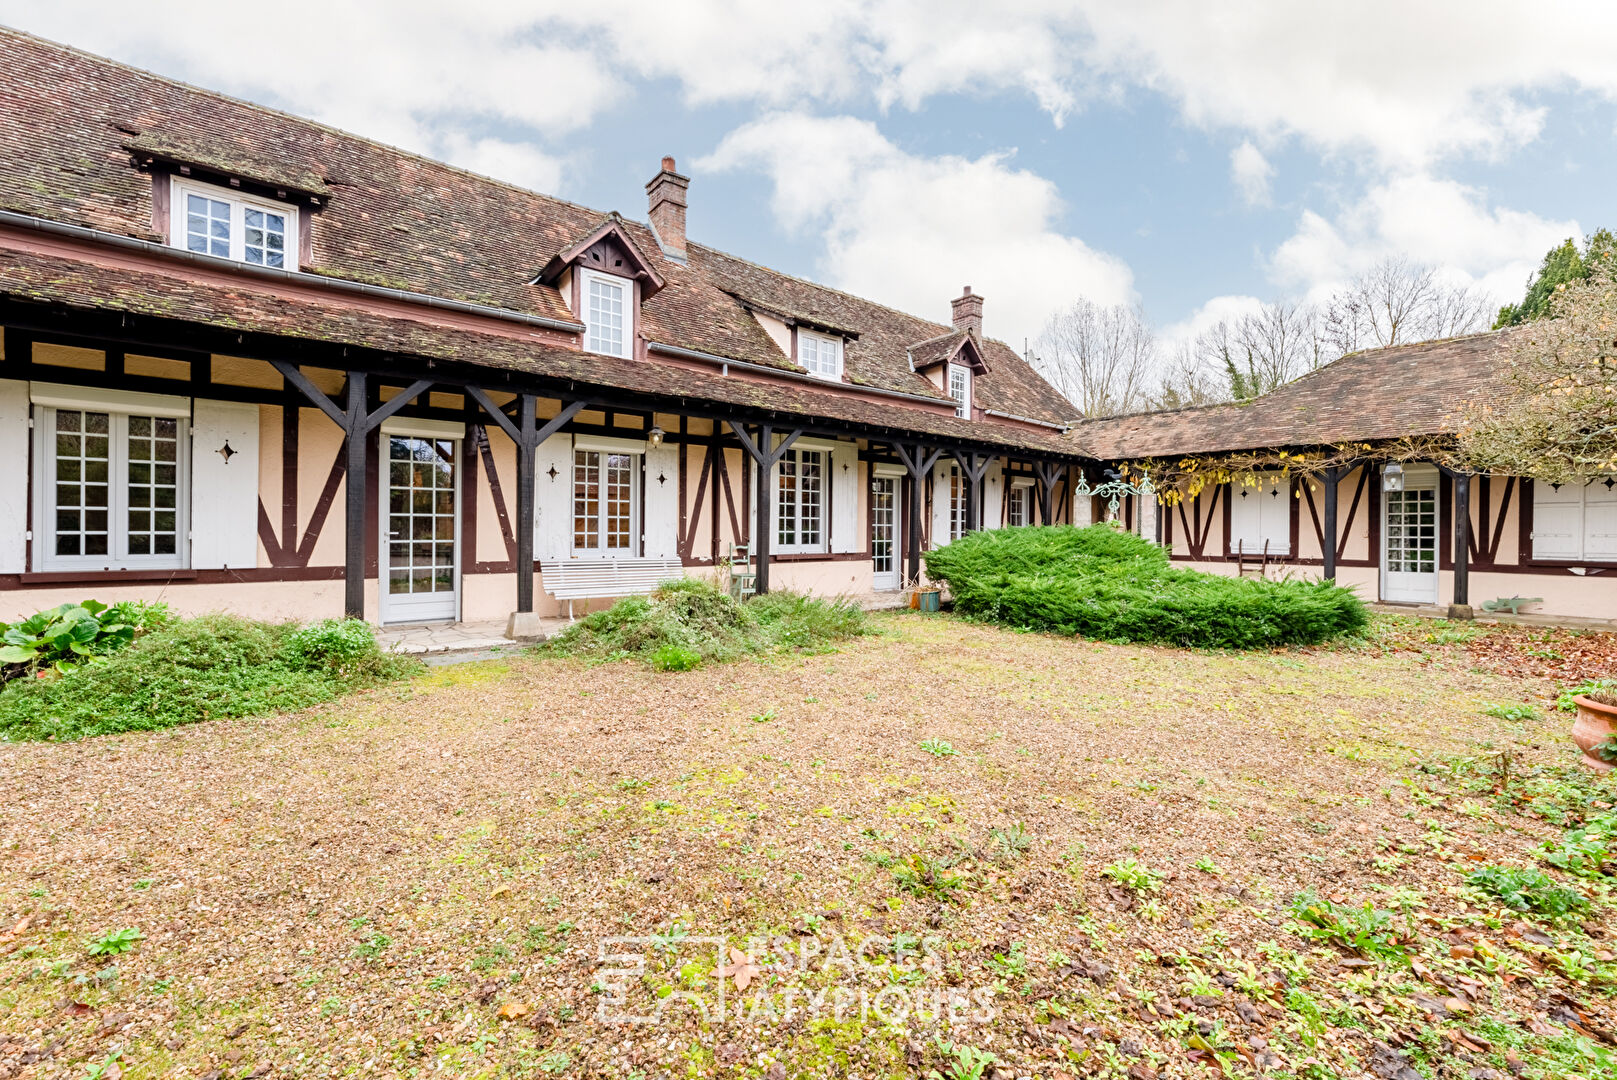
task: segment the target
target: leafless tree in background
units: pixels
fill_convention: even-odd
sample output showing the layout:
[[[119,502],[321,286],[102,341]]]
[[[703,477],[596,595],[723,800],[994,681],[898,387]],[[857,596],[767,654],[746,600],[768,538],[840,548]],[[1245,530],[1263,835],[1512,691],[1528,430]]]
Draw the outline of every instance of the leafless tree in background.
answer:
[[[1454,336],[1487,329],[1494,309],[1480,291],[1439,280],[1436,269],[1394,256],[1382,261],[1331,295],[1322,305],[1280,300],[1216,325],[1167,352],[1160,347],[1139,308],[1103,307],[1083,299],[1051,318],[1029,358],[1033,365],[1088,417],[1132,411],[1178,408],[1260,396],[1347,353],[1364,349]]]
[[[1486,329],[1491,322],[1492,308],[1488,299],[1475,289],[1441,282],[1434,267],[1416,264],[1398,255],[1383,260],[1331,296],[1324,309],[1324,336],[1336,356],[1363,349],[1445,338]]]
[[[1148,382],[1156,359],[1156,340],[1140,309],[1121,306],[1102,306],[1081,299],[1049,319],[1029,359],[1036,369],[1086,416],[1105,416],[1136,410],[1146,406]]]

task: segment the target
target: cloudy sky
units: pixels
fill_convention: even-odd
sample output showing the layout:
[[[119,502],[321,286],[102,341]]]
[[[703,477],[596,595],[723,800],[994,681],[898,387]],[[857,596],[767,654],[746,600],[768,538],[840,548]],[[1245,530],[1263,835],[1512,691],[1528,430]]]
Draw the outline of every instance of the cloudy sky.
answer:
[[[962,283],[987,296],[986,329],[1020,347],[1051,311],[1077,298],[1138,304],[1171,337],[1260,300],[1317,295],[1387,254],[1404,254],[1512,300],[1547,247],[1616,220],[1611,199],[1617,147],[1617,4],[1568,0],[1373,0],[1327,5],[1251,0],[1001,0],[996,5],[960,0],[677,0],[663,4],[406,0],[365,5],[290,0],[268,7],[173,0],[136,9],[106,0],[0,1],[1,22],[179,78],[295,112],[604,210],[644,217],[643,185],[667,153],[691,176],[691,238],[941,320]]]

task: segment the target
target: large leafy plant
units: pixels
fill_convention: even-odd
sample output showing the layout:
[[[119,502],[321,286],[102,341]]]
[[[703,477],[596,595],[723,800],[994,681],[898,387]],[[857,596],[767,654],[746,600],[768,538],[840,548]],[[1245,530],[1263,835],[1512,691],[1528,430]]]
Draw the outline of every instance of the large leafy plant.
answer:
[[[107,605],[91,599],[77,604],[66,603],[13,624],[0,624],[0,682],[45,670],[64,672],[127,645],[146,621],[160,618],[158,609],[144,605]]]

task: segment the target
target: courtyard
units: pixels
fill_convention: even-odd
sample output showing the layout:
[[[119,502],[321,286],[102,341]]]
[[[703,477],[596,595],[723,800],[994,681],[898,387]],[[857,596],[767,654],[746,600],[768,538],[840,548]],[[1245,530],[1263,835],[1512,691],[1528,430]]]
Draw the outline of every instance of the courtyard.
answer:
[[[1581,678],[1612,670],[1611,635],[1378,617],[1363,641],[1243,654],[1096,643],[1000,630],[945,616],[888,613],[837,652],[661,672],[631,661],[591,665],[532,652],[447,667],[299,713],[79,741],[0,745],[0,1076],[122,1077],[419,1076],[1088,1076],[1533,1077],[1614,1075],[1617,1017],[1609,877],[1550,867],[1541,848],[1612,805],[1617,786],[1579,766],[1554,694]],[[1549,871],[1528,909],[1476,879],[1484,868]]]

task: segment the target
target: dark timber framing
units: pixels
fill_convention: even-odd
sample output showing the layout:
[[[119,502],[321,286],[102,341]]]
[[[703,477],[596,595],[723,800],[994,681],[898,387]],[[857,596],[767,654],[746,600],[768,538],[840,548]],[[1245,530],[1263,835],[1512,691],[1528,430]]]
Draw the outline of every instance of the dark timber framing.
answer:
[[[730,419],[729,425],[740,441],[743,448],[755,463],[757,479],[756,519],[754,529],[753,554],[756,572],[755,590],[759,595],[769,591],[769,570],[774,486],[771,482],[771,474],[774,467],[804,432],[800,427],[785,432],[779,445],[770,449],[776,429],[767,423],[759,425],[756,441],[751,437],[740,423]]]
[[[537,448],[550,434],[599,429],[575,419],[584,409],[648,416],[660,413],[714,422],[711,436],[671,432],[664,439],[701,446],[709,457],[714,514],[722,488],[733,533],[742,537],[728,473],[723,467],[724,448],[738,445],[719,435],[726,424],[757,468],[744,471],[739,502],[745,514],[751,487],[756,489],[751,540],[759,565],[759,591],[768,589],[773,496],[770,471],[797,438],[865,439],[874,447],[890,446],[909,473],[907,559],[911,583],[921,574],[922,506],[932,487],[921,487],[944,452],[959,460],[968,478],[970,527],[981,527],[982,481],[989,461],[1003,456],[1030,462],[1052,484],[1067,464],[1083,462],[1082,455],[1053,453],[1039,462],[1022,447],[995,441],[921,435],[904,430],[904,409],[893,409],[893,425],[862,423],[584,382],[580,380],[331,342],[236,330],[176,319],[3,298],[0,307],[6,349],[2,377],[192,396],[277,406],[292,413],[282,421],[296,441],[298,401],[305,400],[339,425],[344,443],[328,475],[322,502],[335,501],[336,485],[345,484],[344,609],[349,616],[364,618],[365,579],[373,571],[369,546],[378,538],[371,439],[384,420],[408,408],[411,415],[476,422],[477,412],[486,413],[517,446],[517,495],[509,555],[517,570],[517,611],[532,610],[534,602],[534,465]],[[164,580],[330,580],[339,568],[307,565],[324,514],[318,506],[301,542],[283,527],[296,516],[294,483],[280,508],[283,536],[273,536],[273,517],[261,511],[259,530],[272,565],[228,571],[164,571]],[[263,361],[285,380],[281,389],[214,383],[211,370],[214,354]],[[41,365],[32,359],[34,341],[105,351],[109,359],[105,371]],[[119,373],[115,358],[128,353],[182,360],[190,365],[189,380]],[[329,396],[303,370],[336,373],[345,381]],[[465,395],[464,408],[433,406],[428,391]],[[538,399],[561,401],[561,412],[544,422],[537,417]],[[296,477],[297,450],[282,462],[283,478]],[[718,561],[719,527],[713,524],[711,561]],[[686,535],[680,556],[693,560],[692,536]],[[378,398],[387,387],[398,389],[385,403]],[[493,396],[515,396],[502,409]],[[864,558],[867,552],[822,557]],[[784,433],[782,444],[769,450],[769,443]]]
[[[498,424],[516,446],[517,476],[517,521],[515,529],[517,592],[517,611],[523,613],[534,611],[534,560],[533,545],[535,502],[535,462],[537,447],[558,431],[590,403],[582,400],[566,402],[556,416],[540,427],[537,422],[537,394],[521,393],[516,400],[517,414],[515,420],[495,404],[481,388],[468,384],[466,392]]]
[[[919,443],[913,444],[893,443],[893,449],[910,474],[909,497],[909,511],[906,535],[908,571],[908,581],[918,583],[920,578],[921,546],[922,484],[943,452],[941,448],[929,448]]]
[[[348,371],[346,381],[346,408],[341,408],[294,365],[282,360],[270,360],[271,364],[294,386],[343,429],[346,460],[345,571],[345,615],[363,620],[365,613],[364,581],[368,513],[370,508],[367,486],[367,446],[370,434],[386,419],[403,409],[434,384],[431,379],[418,379],[405,390],[373,410],[367,409],[366,372]]]

